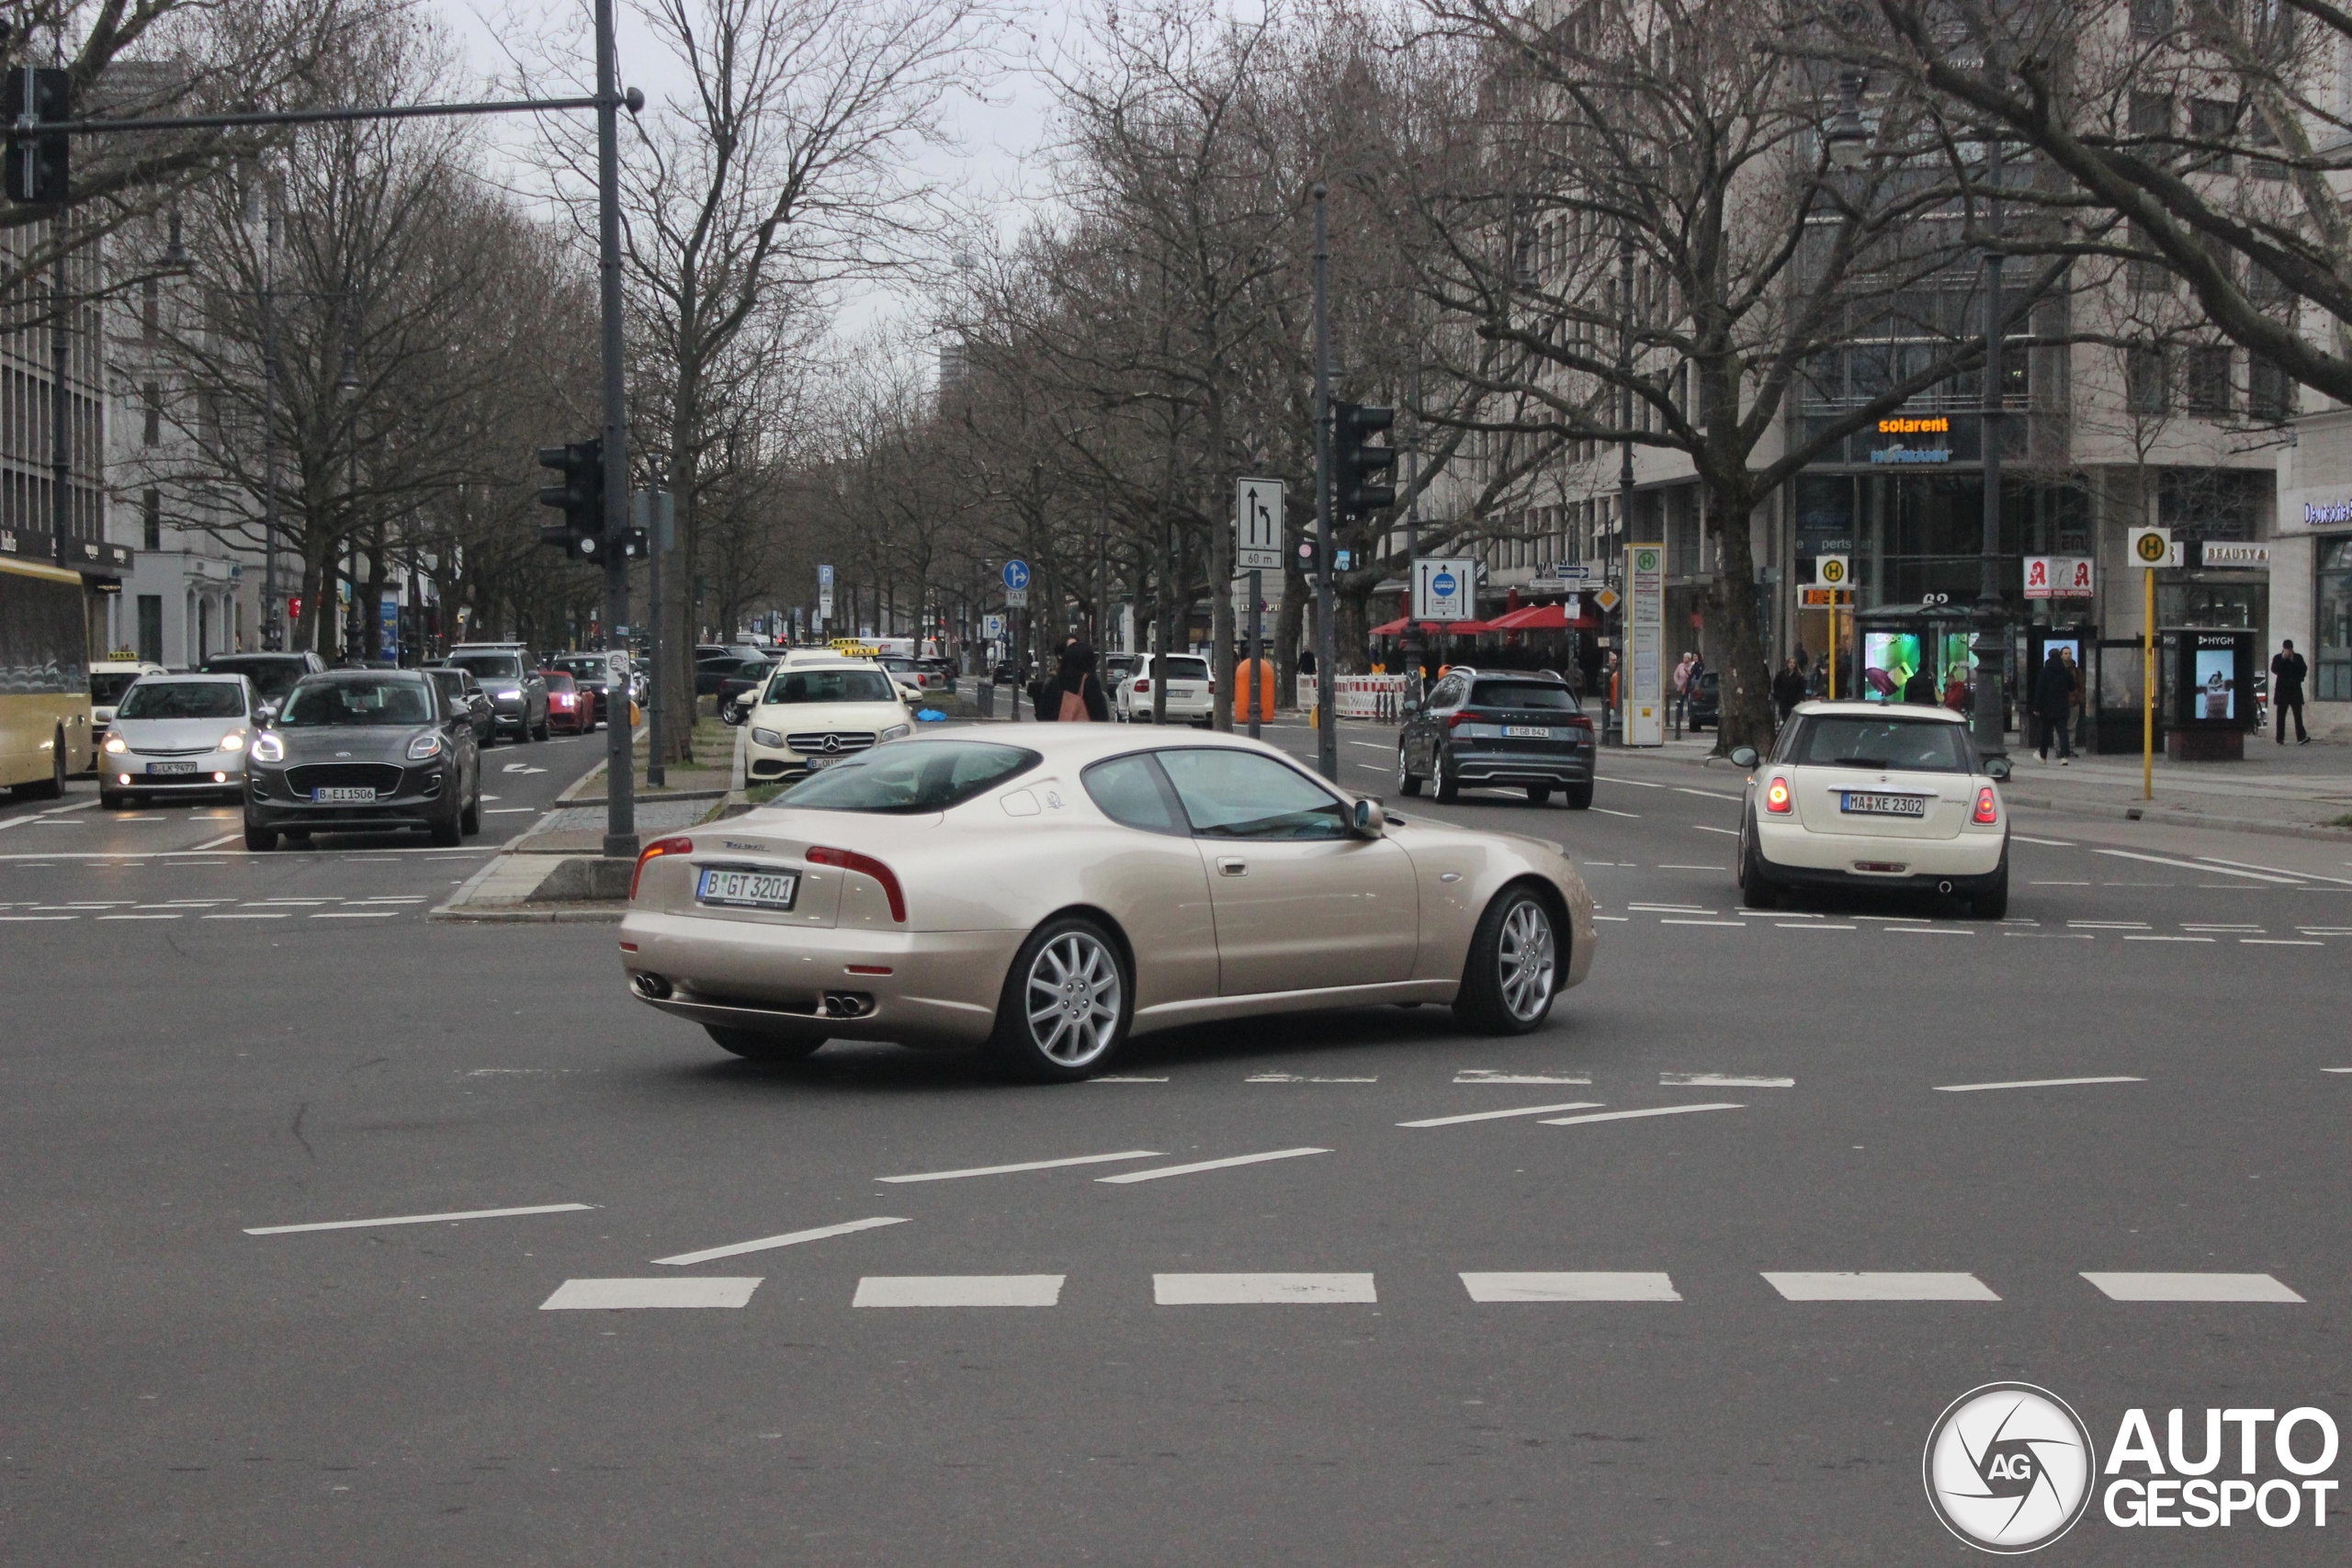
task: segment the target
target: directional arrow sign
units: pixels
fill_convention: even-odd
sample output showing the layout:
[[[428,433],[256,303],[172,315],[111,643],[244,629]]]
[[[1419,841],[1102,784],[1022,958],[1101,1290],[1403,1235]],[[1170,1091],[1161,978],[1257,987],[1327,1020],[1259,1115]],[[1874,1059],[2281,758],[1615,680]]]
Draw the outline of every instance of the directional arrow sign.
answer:
[[[1285,483],[1278,479],[1243,478],[1236,481],[1236,570],[1279,570],[1282,565],[1280,548]]]
[[[1469,559],[1417,558],[1413,563],[1412,581],[1413,619],[1438,622],[1456,622],[1475,619],[1475,562]]]
[[[1029,585],[1031,575],[1029,565],[1023,560],[1015,558],[1007,561],[1001,574],[1003,584],[1008,591],[1024,591]]]

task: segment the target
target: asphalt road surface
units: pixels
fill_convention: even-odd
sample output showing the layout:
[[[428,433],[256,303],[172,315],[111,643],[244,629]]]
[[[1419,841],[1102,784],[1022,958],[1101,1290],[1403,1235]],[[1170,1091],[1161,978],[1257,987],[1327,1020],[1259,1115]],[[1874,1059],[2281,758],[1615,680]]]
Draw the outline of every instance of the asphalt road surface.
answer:
[[[2008,921],[1892,903],[1744,912],[1730,877],[1737,775],[1612,756],[1589,814],[1487,793],[1394,807],[1558,840],[1585,865],[1605,916],[1594,976],[1525,1040],[1466,1038],[1434,1007],[1273,1020],[1141,1041],[1109,1078],[1062,1088],[1010,1087],[966,1055],[838,1044],[792,1069],[741,1064],[623,991],[608,926],[433,926],[417,912],[481,862],[388,841],[249,857],[204,810],[0,810],[5,1324],[0,1325],[0,1560],[18,1563],[1910,1564],[1981,1561],[1936,1520],[1921,1487],[1921,1449],[1939,1411],[1978,1384],[2020,1380],[2062,1395],[2107,1456],[2127,1410],[2187,1408],[2193,1461],[2206,1407],[2321,1408],[2346,1421],[2352,1262],[2345,1234],[2352,865],[2335,845],[2020,813]],[[2314,1527],[2307,1499],[2294,1525],[2119,1529],[2092,1509],[2041,1561],[2110,1564],[2340,1562],[2341,1507]],[[495,806],[536,810],[602,750],[598,741],[492,750]],[[1349,727],[1346,783],[1382,786],[1386,735]],[[494,1217],[291,1229],[489,1210]],[[2256,1483],[2284,1477],[2264,1434]]]

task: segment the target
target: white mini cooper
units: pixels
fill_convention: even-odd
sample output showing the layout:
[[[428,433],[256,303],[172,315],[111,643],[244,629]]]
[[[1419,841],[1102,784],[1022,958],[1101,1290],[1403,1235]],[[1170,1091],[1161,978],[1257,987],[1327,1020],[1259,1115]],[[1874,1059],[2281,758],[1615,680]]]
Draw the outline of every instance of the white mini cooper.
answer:
[[[1963,897],[1979,919],[1999,919],[2006,913],[2009,879],[2007,819],[1997,785],[2010,772],[2006,759],[1981,760],[1962,717],[1942,707],[1897,704],[1808,702],[1796,706],[1767,760],[1743,746],[1731,760],[1749,771],[1739,831],[1738,884],[1750,908],[1770,908],[1789,891],[1872,887]]]

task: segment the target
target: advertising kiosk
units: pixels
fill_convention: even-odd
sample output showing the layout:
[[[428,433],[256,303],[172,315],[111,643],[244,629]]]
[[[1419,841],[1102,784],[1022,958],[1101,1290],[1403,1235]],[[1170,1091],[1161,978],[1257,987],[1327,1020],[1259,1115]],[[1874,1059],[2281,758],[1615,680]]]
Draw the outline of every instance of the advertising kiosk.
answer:
[[[1912,675],[1923,671],[1934,681],[1939,695],[1955,673],[1965,682],[1972,679],[1972,618],[1968,606],[1944,604],[1880,605],[1852,613],[1859,663],[1856,682],[1849,689],[1841,673],[1840,694],[1881,702],[1898,702]]]
[[[2181,628],[2164,632],[2160,653],[2166,662],[2165,755],[2175,761],[2243,761],[2245,733],[2256,724],[2256,633],[2252,630]]]

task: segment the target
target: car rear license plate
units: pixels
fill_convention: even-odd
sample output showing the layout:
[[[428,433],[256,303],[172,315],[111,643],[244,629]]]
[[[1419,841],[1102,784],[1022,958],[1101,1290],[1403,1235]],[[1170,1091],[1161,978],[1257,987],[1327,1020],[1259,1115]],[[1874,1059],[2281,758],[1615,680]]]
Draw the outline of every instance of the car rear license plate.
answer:
[[[160,762],[151,761],[146,766],[146,772],[151,776],[162,776],[192,774],[197,771],[196,764],[191,761],[169,761]]]
[[[1505,738],[1550,739],[1552,732],[1547,727],[1531,726],[1505,726],[1503,731]]]
[[[379,792],[372,788],[350,787],[320,787],[311,791],[311,799],[316,804],[371,804],[379,798]]]
[[[1840,809],[1849,814],[1875,815],[1917,818],[1924,817],[1928,798],[1922,796],[1852,792],[1843,792]]]
[[[789,911],[793,907],[797,889],[797,874],[706,868],[700,872],[696,894],[697,901],[705,904]]]

